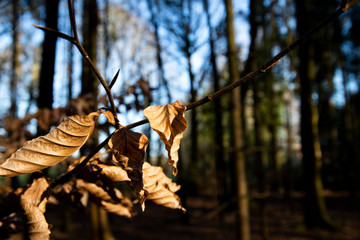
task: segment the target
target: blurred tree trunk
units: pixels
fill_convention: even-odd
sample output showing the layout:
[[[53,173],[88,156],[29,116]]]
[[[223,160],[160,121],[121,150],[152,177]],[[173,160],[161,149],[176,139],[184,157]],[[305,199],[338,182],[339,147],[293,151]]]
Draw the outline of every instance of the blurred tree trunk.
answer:
[[[68,103],[69,105],[72,98],[72,97],[73,75],[73,44],[71,43],[69,43],[68,48],[68,64],[67,68],[68,72]]]
[[[305,193],[304,206],[304,216],[306,227],[312,227],[332,228],[332,223],[328,215],[323,194],[323,187],[321,175],[321,152],[318,134],[318,116],[315,108],[313,108],[312,93],[312,85],[314,82],[314,47],[309,43],[305,43],[299,47],[298,55],[299,57],[299,67],[300,89],[301,105],[300,130],[303,160],[303,173]],[[297,29],[300,36],[304,34],[309,29],[309,17],[311,13],[308,8],[311,5],[305,1],[301,0],[296,0],[296,7]]]
[[[46,134],[50,129],[50,120],[51,112],[53,101],[53,92],[55,65],[56,49],[56,45],[57,37],[53,34],[45,32],[45,36],[44,41],[42,47],[42,59],[39,80],[39,95],[37,101],[37,105],[39,109],[41,115],[39,121],[44,124],[39,124],[37,134],[42,135]],[[46,0],[46,16],[45,23],[46,27],[54,29],[58,29],[58,14],[59,0]]]
[[[255,152],[255,158],[257,181],[257,189],[262,196],[265,192],[265,183],[264,160],[264,132],[265,128],[261,108],[262,103],[260,94],[264,91],[260,87],[259,81],[256,77],[251,83],[253,91],[253,104],[254,124],[255,146],[259,148],[259,150]],[[257,62],[254,56],[256,56],[255,49],[256,42],[257,38],[258,28],[258,23],[257,19],[260,14],[261,17],[261,13],[258,8],[262,5],[261,1],[251,1],[250,4],[250,17],[249,15],[251,41],[250,45],[249,56],[246,64],[247,68],[247,73],[256,70],[257,66]],[[259,201],[260,224],[261,230],[261,235],[264,240],[268,239],[268,233],[266,215],[266,207],[265,198],[261,196]],[[269,88],[273,89],[272,84]]]
[[[250,83],[252,87],[253,93],[253,106],[254,128],[255,144],[255,148],[260,148],[255,153],[255,158],[257,181],[257,189],[260,195],[263,195],[265,191],[265,187],[264,156],[264,130],[265,128],[261,108],[262,101],[260,96],[263,91],[257,78],[255,78]],[[249,16],[250,30],[250,40],[249,53],[248,58],[246,62],[245,69],[246,72],[251,72],[257,69],[256,48],[257,37],[258,35],[259,21],[257,20],[262,13],[258,10],[263,5],[261,1],[254,0],[250,2],[250,12]],[[260,222],[262,239],[268,239],[268,232],[266,224],[266,212],[265,199],[261,196],[259,200],[259,204]],[[271,88],[274,86],[270,86]]]
[[[354,108],[351,103],[350,98],[350,94],[347,89],[347,78],[344,64],[341,60],[340,62],[343,74],[343,80],[344,96],[345,102],[343,111],[344,111],[343,117],[344,125],[344,139],[345,143],[343,144],[342,157],[345,161],[344,167],[345,171],[344,173],[345,177],[345,181],[346,187],[351,197],[354,201],[356,198],[356,187],[357,183],[356,179],[357,171],[356,165],[356,160],[360,160],[357,157],[356,150],[358,141],[356,139],[357,132],[356,129],[356,124],[354,124],[354,112],[352,108]]]
[[[83,7],[83,30],[82,28],[83,34],[83,46],[96,67],[97,60],[97,26],[99,25],[98,8],[96,0],[84,0]],[[96,102],[98,91],[98,81],[95,74],[93,72],[90,67],[84,59],[83,59],[81,80],[82,84],[81,95],[87,95]],[[96,110],[96,106],[92,106],[92,110]]]
[[[148,7],[150,12],[150,21],[154,28],[156,54],[156,57],[157,67],[159,71],[160,80],[159,82],[159,88],[161,87],[160,86],[164,86],[167,94],[167,99],[168,103],[171,103],[172,101],[168,84],[168,82],[165,76],[163,60],[161,54],[162,50],[160,42],[159,29],[159,25],[158,8],[159,8],[157,0],[155,0],[155,4],[154,5],[154,0],[147,0]]]
[[[156,61],[160,79],[158,85],[159,99],[158,97],[159,102],[161,98],[160,90],[162,86],[165,88],[167,95],[167,102],[171,104],[171,97],[168,82],[165,76],[163,60],[161,54],[162,51],[160,42],[159,29],[158,5],[158,1],[151,0],[147,0],[147,4],[149,9],[150,15],[150,21],[154,28],[155,45],[156,51]],[[149,161],[150,159],[150,152],[151,148],[150,141],[151,133],[150,135],[151,129],[150,125],[148,128],[148,133],[149,143],[147,153],[147,157]],[[161,164],[162,155],[160,150],[157,159],[157,164]]]
[[[214,134],[215,154],[215,158],[217,185],[217,192],[220,203],[225,202],[228,197],[227,195],[229,191],[226,182],[226,163],[224,157],[223,132],[222,118],[223,119],[221,99],[216,99],[214,102],[214,109],[213,111],[215,115]],[[209,5],[208,0],[203,0],[203,3],[205,11],[209,33],[210,57],[213,81],[213,92],[219,91],[220,87],[220,78],[218,73],[216,57],[215,48],[215,41],[214,30],[211,24],[211,17],[209,11]]]
[[[19,28],[18,30],[19,22],[19,5],[18,0],[13,0],[12,3],[12,47],[11,45],[12,53],[12,60],[10,86],[10,94],[11,102],[10,111],[10,115],[13,119],[17,117],[17,100],[16,102],[17,94],[18,76],[20,67],[19,64],[19,50],[18,52],[19,44]]]
[[[96,0],[84,0],[83,5],[83,46],[95,66],[97,62],[97,28],[99,24],[98,8]],[[81,95],[90,101],[90,111],[95,111],[97,108],[98,81],[96,76],[85,60],[83,60],[81,81],[82,83]],[[92,239],[95,240],[110,240],[114,239],[111,233],[110,226],[107,219],[107,212],[103,213],[99,207],[92,204],[90,208],[92,221],[92,232],[93,230]],[[98,132],[94,131],[88,144],[86,144],[86,148],[91,149],[98,144]]]
[[[243,136],[241,118],[242,120],[241,92],[241,88],[235,88],[232,93],[232,97],[233,107],[232,111],[233,123],[233,146],[236,152],[234,162],[234,166],[236,175],[233,179],[237,185],[237,223],[236,228],[238,231],[237,239],[242,240],[249,240],[251,237],[250,230],[249,199],[247,185],[245,163],[245,158],[243,148]],[[226,30],[228,49],[228,59],[229,75],[232,82],[237,81],[239,77],[237,59],[237,50],[235,40],[235,34],[233,20],[234,22],[232,0],[225,0],[226,14]]]
[[[195,88],[195,77],[193,71],[193,66],[191,62],[191,58],[193,54],[192,49],[194,46],[194,40],[190,39],[191,29],[191,22],[187,21],[185,27],[184,25],[185,31],[184,46],[183,50],[186,57],[187,67],[190,83],[190,102],[196,102],[197,92]],[[190,114],[191,142],[191,148],[190,157],[191,161],[195,163],[199,162],[198,157],[198,138],[197,109],[193,108]],[[184,5],[184,11],[188,11],[190,16],[192,13],[191,0],[186,0],[187,10]]]

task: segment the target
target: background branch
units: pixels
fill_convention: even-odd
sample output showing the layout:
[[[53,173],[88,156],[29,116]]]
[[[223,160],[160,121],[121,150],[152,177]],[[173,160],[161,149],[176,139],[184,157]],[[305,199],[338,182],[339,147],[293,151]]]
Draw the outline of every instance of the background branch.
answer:
[[[74,8],[72,0],[68,0],[69,15],[71,24],[72,30],[74,37],[69,36],[54,29],[49,28],[40,26],[38,25],[33,25],[36,27],[46,32],[48,32],[54,34],[58,37],[62,38],[69,41],[75,45],[83,57],[89,65],[97,77],[103,88],[104,88],[109,100],[111,106],[111,110],[113,113],[115,117],[116,125],[117,129],[120,125],[118,120],[116,117],[116,113],[117,113],[112,94],[109,87],[105,81],[95,65],[94,64],[86,51],[83,47],[78,38],[78,36],[75,17]],[[117,72],[116,77],[118,74]]]
[[[310,37],[323,28],[332,21],[355,5],[352,1],[351,4],[347,4],[346,7],[341,7],[337,9],[334,13],[315,26],[297,40],[283,50],[256,70],[249,73],[235,82],[223,88],[218,91],[190,104],[186,105],[188,111],[189,110],[198,107],[206,103],[214,100],[219,98],[225,94],[231,91],[242,84],[256,77],[265,72],[274,66],[285,56],[291,52],[299,46],[305,42],[309,40]],[[55,180],[51,186],[54,187],[58,185],[67,181],[83,167],[100,149],[106,145],[111,138],[112,134],[110,135],[79,164],[72,170]],[[74,40],[76,46],[82,46],[76,39],[66,35],[58,32],[56,30],[48,29],[43,27],[35,26],[45,31],[49,31],[54,33],[58,36],[62,38],[66,39],[72,42]],[[148,119],[146,119],[125,126],[129,129],[148,123]],[[114,77],[113,82],[115,81],[118,75],[119,70]],[[360,0],[355,0],[356,3],[360,1]],[[106,88],[109,89],[107,85],[105,84]],[[85,55],[85,50],[82,49]],[[69,0],[70,5],[71,0]],[[75,28],[75,23],[73,23]],[[75,36],[75,30],[74,33]]]

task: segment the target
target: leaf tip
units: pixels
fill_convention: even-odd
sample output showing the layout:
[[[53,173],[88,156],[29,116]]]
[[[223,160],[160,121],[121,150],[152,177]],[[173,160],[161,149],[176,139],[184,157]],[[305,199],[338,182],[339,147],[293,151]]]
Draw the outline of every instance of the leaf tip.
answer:
[[[108,119],[109,123],[114,124],[115,124],[115,118],[114,114],[110,111],[108,110],[100,109],[100,113],[102,114]]]

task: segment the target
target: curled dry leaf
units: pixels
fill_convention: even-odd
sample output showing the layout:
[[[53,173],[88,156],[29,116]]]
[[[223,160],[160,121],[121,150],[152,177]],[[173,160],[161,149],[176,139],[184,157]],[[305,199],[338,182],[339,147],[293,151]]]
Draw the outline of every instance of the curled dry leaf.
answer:
[[[113,152],[113,162],[120,166],[127,171],[128,175],[131,180],[130,185],[135,191],[140,199],[141,205],[144,209],[144,202],[147,196],[147,192],[143,189],[142,168],[144,162],[144,158],[146,150],[148,144],[148,140],[146,136],[142,134],[134,132],[124,127],[122,127],[115,132],[110,140],[108,144]]]
[[[187,127],[187,124],[184,113],[186,109],[185,105],[179,101],[177,101],[171,104],[156,106],[150,106],[146,108],[143,112],[146,117],[150,123],[151,128],[159,134],[160,138],[163,142],[168,153],[168,163],[174,166],[173,174],[177,175],[178,150],[180,147],[180,142]]]
[[[25,213],[25,215],[27,218],[29,226],[28,230],[29,236],[31,240],[35,240],[50,239],[50,233],[49,226],[45,218],[44,214],[47,202],[47,198],[43,196],[45,192],[49,189],[49,185],[45,179],[46,178],[41,178],[33,181],[32,185],[27,189],[25,191],[21,196],[20,204]]]
[[[64,119],[64,121],[56,128],[50,131],[47,135],[39,137],[30,141],[26,142],[24,146],[11,155],[0,167],[0,176],[15,176],[23,174],[30,173],[41,170],[64,160],[80,148],[85,143],[92,133],[95,125],[95,121],[99,114],[97,111],[85,116],[74,115]]]
[[[103,115],[106,116],[107,120],[108,118],[109,123],[114,124],[115,124],[115,117],[111,111],[102,109],[100,110]]]
[[[82,191],[86,191],[92,196],[98,199],[100,199],[106,201],[111,201],[112,199],[110,195],[102,188],[98,186],[94,183],[90,183],[85,181],[81,179],[76,179],[76,188],[82,190]]]
[[[149,193],[148,197],[147,199],[151,200],[155,203],[162,206],[174,209],[180,209],[185,212],[186,210],[182,207],[181,202],[179,196],[174,193],[179,190],[180,186],[173,182],[164,173],[162,167],[153,166],[149,163],[145,162],[143,166],[143,175],[144,187]]]
[[[117,166],[111,166],[103,164],[97,164],[101,171],[101,174],[108,178],[114,182],[128,181],[132,181],[131,180],[128,176],[127,172],[122,168]]]
[[[125,216],[123,217],[132,218],[131,209],[123,205],[118,203],[114,203],[105,201],[101,201],[101,206],[108,212],[110,212],[116,214],[120,216]]]

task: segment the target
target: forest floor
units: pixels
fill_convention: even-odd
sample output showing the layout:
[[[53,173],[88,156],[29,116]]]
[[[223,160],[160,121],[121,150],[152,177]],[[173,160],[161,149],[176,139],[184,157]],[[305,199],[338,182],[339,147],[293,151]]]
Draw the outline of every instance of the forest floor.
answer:
[[[222,207],[218,205],[216,199],[208,197],[190,197],[186,202],[188,223],[183,223],[184,217],[177,211],[164,208],[147,202],[145,213],[140,213],[132,219],[128,219],[109,214],[109,219],[113,235],[116,239],[127,240],[183,240],[187,239],[196,240],[229,240],[236,239],[235,216],[234,211],[218,212]],[[303,225],[301,197],[292,198],[288,200],[276,197],[270,197],[266,199],[266,210],[268,234],[268,239],[281,240],[285,239],[292,240],[323,239],[330,240],[360,240],[360,208],[359,201],[354,201],[350,202],[348,198],[339,196],[332,194],[332,196],[326,198],[329,214],[339,227],[340,231],[334,232],[319,230],[306,230]],[[61,215],[63,211],[59,207],[53,206],[49,206],[47,210],[47,218],[49,223],[53,225],[52,232],[52,239],[59,240],[80,240],[91,239],[91,230],[90,215],[86,212],[73,212],[70,226],[72,230],[68,232],[61,231],[62,218]],[[251,214],[251,226],[252,240],[261,240],[261,236],[260,217],[258,205],[255,199],[250,202]]]

